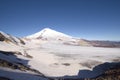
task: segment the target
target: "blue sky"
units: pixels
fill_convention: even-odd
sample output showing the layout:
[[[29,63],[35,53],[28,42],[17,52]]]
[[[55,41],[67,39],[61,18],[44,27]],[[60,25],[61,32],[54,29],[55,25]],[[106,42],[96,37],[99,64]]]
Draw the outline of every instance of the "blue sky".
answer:
[[[26,36],[32,34],[41,30],[46,27],[65,33],[72,36],[88,39],[96,40],[115,40],[120,41],[120,0],[0,0],[0,30],[7,33],[20,37]]]

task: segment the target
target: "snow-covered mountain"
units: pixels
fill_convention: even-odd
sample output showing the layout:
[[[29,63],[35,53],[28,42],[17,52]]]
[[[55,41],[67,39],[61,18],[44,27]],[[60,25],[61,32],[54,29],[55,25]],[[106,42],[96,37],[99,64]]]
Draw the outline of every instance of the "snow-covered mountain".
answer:
[[[61,43],[65,45],[70,45],[81,46],[79,45],[84,46],[92,46],[88,43],[90,42],[88,42],[83,39],[79,39],[71,36],[63,33],[61,32],[59,32],[49,28],[44,28],[44,29],[34,34],[30,35],[26,37],[24,37],[24,40],[27,41],[31,41],[37,43],[41,43],[41,41],[44,42],[42,41],[52,42]]]
[[[66,40],[72,38],[72,37],[63,33],[53,30],[49,28],[46,28],[42,30],[41,31],[31,35],[30,35],[25,38],[32,39],[38,39],[51,40]]]

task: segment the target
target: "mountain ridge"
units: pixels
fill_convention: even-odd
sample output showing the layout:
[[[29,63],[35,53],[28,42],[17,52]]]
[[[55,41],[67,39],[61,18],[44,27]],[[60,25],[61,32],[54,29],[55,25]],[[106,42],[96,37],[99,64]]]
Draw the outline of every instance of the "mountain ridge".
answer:
[[[25,42],[21,39],[17,37],[13,36],[9,34],[3,33],[5,32],[0,31],[0,41],[7,42],[8,43],[12,43],[18,45],[22,45],[20,44],[25,45]]]

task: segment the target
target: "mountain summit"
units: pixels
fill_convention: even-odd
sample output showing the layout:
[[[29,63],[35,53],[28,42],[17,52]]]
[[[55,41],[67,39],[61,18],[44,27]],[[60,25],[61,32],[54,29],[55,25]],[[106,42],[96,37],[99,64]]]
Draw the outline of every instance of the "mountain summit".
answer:
[[[63,33],[53,30],[49,28],[45,28],[39,32],[36,33],[28,36],[25,38],[32,39],[43,39],[52,40],[50,39],[55,40],[62,40],[72,38],[72,37]]]

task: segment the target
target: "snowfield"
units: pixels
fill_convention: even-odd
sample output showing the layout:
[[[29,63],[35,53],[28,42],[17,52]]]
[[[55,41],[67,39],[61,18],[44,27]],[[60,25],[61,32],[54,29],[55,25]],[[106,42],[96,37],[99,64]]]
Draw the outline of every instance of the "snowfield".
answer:
[[[120,61],[120,48],[109,48],[93,47],[74,46],[61,44],[62,43],[55,43],[45,42],[47,43],[37,45],[31,49],[26,49],[27,53],[29,53],[34,58],[29,61],[29,65],[34,68],[40,71],[44,74],[48,76],[58,76],[73,75],[77,75],[79,71],[80,70],[84,69],[88,69],[92,70],[93,67],[99,64],[101,64],[105,62],[114,62],[115,60]],[[30,42],[29,45],[30,47]]]

